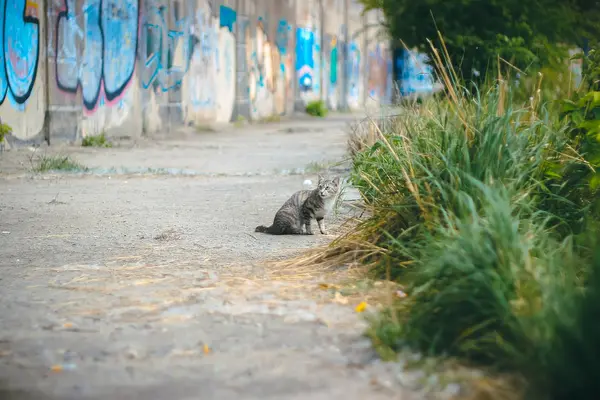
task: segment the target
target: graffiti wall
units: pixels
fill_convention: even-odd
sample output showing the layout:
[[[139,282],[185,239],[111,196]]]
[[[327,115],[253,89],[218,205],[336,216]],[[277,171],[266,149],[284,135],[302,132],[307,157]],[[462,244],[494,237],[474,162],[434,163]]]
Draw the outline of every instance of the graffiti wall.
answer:
[[[401,52],[399,57],[395,60],[400,77],[400,82],[399,89],[402,96],[411,96],[436,92],[441,89],[440,83],[435,81],[433,68],[430,66],[428,56],[415,50],[411,51],[405,50]]]
[[[324,73],[323,85],[325,89],[328,108],[332,110],[337,110],[340,105],[341,83],[339,78],[340,74],[340,67],[339,63],[340,59],[339,54],[338,39],[337,35],[326,34],[324,44],[325,44],[323,53],[324,65]]]
[[[367,104],[376,107],[382,104],[391,104],[392,96],[394,86],[393,81],[393,66],[392,55],[390,51],[380,43],[376,43],[369,52],[367,63]]]
[[[188,42],[191,49],[188,55],[187,80],[184,86],[187,115],[187,121],[200,124],[204,121],[227,122],[231,121],[235,100],[235,69],[236,55],[234,31],[237,20],[237,12],[231,8],[224,6],[219,7],[218,12],[212,8],[208,1],[203,0],[195,12]]]
[[[51,71],[49,84],[51,89],[50,104],[56,105],[59,110],[69,106],[77,108],[80,112],[79,124],[81,136],[96,134],[115,127],[124,127],[128,129],[136,129],[134,110],[136,102],[135,77],[138,50],[140,9],[138,0],[124,0],[120,2],[108,0],[52,0],[48,5],[48,18],[49,24],[47,46],[48,62]]]
[[[4,123],[8,123],[13,128],[15,138],[22,140],[27,140],[38,135],[44,123],[45,105],[44,85],[45,65],[42,61],[45,55],[43,48],[44,19],[40,14],[43,10],[41,1],[31,0],[0,0],[0,115]]]
[[[322,0],[325,15],[323,19],[322,61],[323,76],[322,80],[323,94],[329,109],[334,110],[343,108],[343,81],[344,72],[343,55],[345,51],[343,43],[343,39],[345,35],[344,14],[344,8],[345,2],[338,0]]]
[[[188,126],[210,123],[228,123],[241,117],[257,121],[302,110],[308,101],[323,99],[331,110],[364,107],[367,97],[382,102],[389,101],[392,86],[391,61],[387,47],[382,43],[368,46],[360,7],[353,1],[349,16],[348,33],[344,25],[345,2],[340,0],[127,0],[0,0],[0,115],[15,131],[11,138],[15,143],[48,137],[60,140],[75,140],[93,134],[137,136],[144,134],[165,133]]]
[[[346,72],[348,79],[348,89],[347,100],[348,106],[352,109],[359,109],[363,101],[364,81],[362,78],[364,73],[363,68],[361,49],[356,41],[352,41],[347,45],[348,59],[346,66],[347,71]]]
[[[291,47],[293,42],[291,36],[293,28],[289,21],[294,19],[293,1],[274,2],[266,0],[251,1],[251,7],[246,10],[244,23],[239,26],[238,35],[243,36],[241,40],[243,44],[245,59],[241,66],[245,71],[245,80],[247,88],[248,117],[252,120],[258,121],[275,116],[283,115],[293,110],[293,74],[292,65],[294,54]]]
[[[295,72],[293,64],[293,60],[295,55],[293,49],[293,25],[285,18],[280,18],[277,24],[277,28],[275,34],[275,44],[278,50],[279,56],[279,65],[275,66],[279,69],[282,84],[283,104],[279,106],[283,114],[293,109],[294,95],[294,80]]]

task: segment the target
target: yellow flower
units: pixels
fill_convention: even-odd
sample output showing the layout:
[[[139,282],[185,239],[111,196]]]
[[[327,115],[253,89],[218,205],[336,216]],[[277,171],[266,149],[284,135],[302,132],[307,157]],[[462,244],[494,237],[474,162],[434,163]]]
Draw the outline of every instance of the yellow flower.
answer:
[[[364,312],[367,307],[367,303],[363,301],[364,302],[359,303],[355,308],[355,311],[358,313]]]

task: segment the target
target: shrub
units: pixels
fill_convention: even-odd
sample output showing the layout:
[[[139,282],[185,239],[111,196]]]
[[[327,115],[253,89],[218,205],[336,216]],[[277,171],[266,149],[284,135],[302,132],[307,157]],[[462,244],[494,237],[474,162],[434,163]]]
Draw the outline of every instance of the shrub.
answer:
[[[571,131],[571,141],[573,149],[584,158],[585,164],[567,170],[560,176],[571,188],[574,182],[578,184],[572,200],[582,205],[586,205],[593,208],[596,214],[600,214],[600,97],[600,50],[592,49],[587,56],[578,55],[584,59],[584,86],[583,90],[575,94],[572,99],[567,99],[562,102],[562,115],[569,124]]]
[[[307,104],[306,109],[307,114],[314,116],[322,117],[326,116],[328,112],[327,108],[325,104],[322,100],[314,100],[316,101],[312,101]]]

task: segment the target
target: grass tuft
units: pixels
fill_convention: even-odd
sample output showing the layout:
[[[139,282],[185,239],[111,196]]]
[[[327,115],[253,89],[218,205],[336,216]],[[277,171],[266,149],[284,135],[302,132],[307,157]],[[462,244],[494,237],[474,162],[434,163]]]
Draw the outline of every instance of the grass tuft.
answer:
[[[308,103],[306,107],[306,113],[312,116],[320,117],[324,117],[327,115],[328,111],[327,107],[324,101],[320,100],[316,100]]]
[[[97,135],[92,135],[84,137],[82,141],[82,147],[91,147],[108,148],[112,147],[112,143],[108,141],[104,132]]]
[[[84,172],[89,169],[76,161],[69,156],[58,155],[54,156],[43,155],[34,160],[32,158],[32,168],[33,172],[41,173],[54,171],[77,172]]]
[[[8,124],[4,123],[3,124],[0,118],[0,143],[3,143],[5,136],[10,134],[12,133],[12,129]]]

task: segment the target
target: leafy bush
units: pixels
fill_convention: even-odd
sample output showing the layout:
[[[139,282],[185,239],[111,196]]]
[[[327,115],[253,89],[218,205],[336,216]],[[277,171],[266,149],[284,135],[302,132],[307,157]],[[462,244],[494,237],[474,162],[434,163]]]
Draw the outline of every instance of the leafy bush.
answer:
[[[317,101],[312,101],[307,104],[306,109],[307,114],[314,116],[322,117],[326,116],[328,112],[327,108],[325,104],[322,100],[315,100]]]
[[[570,122],[572,129],[572,135],[574,147],[581,153],[589,165],[585,174],[591,190],[595,192],[600,187],[600,152],[600,50],[591,50],[584,61],[585,68],[583,72],[586,82],[586,90],[575,94],[574,99],[568,99],[563,101],[563,116]]]

